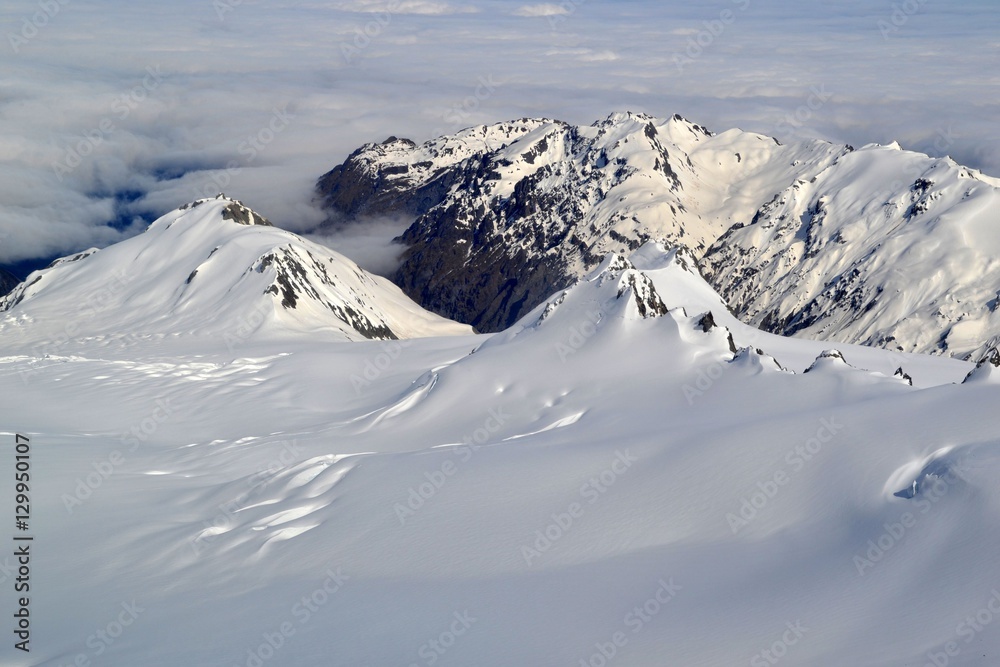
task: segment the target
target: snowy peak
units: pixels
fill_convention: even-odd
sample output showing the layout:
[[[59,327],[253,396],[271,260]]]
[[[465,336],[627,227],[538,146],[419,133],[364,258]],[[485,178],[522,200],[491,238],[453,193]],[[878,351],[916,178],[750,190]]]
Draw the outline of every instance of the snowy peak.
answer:
[[[976,368],[969,372],[963,383],[995,382],[1000,382],[1000,349],[993,347],[987,353],[977,364]]]
[[[723,363],[730,361],[736,349],[728,328],[715,325],[705,326],[711,314],[688,316],[683,308],[667,309],[659,295],[653,279],[626,258],[612,253],[587,277],[544,301],[507,330],[492,335],[479,349],[486,350],[511,344],[520,346],[529,354],[546,353],[553,350],[564,360],[571,357],[584,364],[603,363],[609,358],[617,358],[623,350],[642,344],[659,351],[658,363],[671,358],[686,359],[703,357]]]
[[[399,139],[363,146],[319,180],[316,192],[335,218],[402,212],[417,218],[398,240],[408,247],[392,280],[427,309],[488,331],[504,330],[545,299],[591,273],[609,253],[627,256],[649,243],[690,248],[693,263],[741,320],[771,333],[974,359],[1000,342],[1000,310],[998,302],[1000,235],[993,212],[1000,208],[1000,182],[954,162],[905,150],[897,144],[854,147],[813,140],[785,145],[770,137],[734,129],[716,134],[677,115],[664,119],[622,110],[584,127],[548,119],[522,119],[467,129],[420,144]]]
[[[634,313],[644,319],[665,315],[668,311],[657,293],[652,281],[644,273],[632,270],[623,274],[619,284],[618,299],[626,297],[630,314]]]
[[[737,350],[731,364],[735,367],[741,367],[755,374],[759,373],[779,371],[789,373],[775,358],[769,355],[759,348],[748,347],[744,347]]]
[[[245,226],[273,227],[272,223],[266,218],[239,201],[220,193],[217,197],[199,199],[180,206],[171,213],[161,217],[152,223],[146,231],[157,231],[161,226],[168,227],[179,221],[196,221],[201,225],[218,224],[224,222],[231,222]],[[213,213],[194,216],[188,216],[201,206],[207,206],[202,213],[210,209]]]
[[[563,350],[563,356],[574,355],[584,347],[595,357],[617,356],[621,349],[630,349],[641,341],[661,351],[663,359],[680,359],[703,358],[717,364],[731,363],[738,350],[729,327],[718,324],[713,313],[697,308],[705,301],[697,296],[690,302],[684,301],[692,294],[684,287],[677,291],[682,300],[669,309],[658,291],[663,286],[679,285],[688,280],[702,285],[711,292],[701,277],[689,273],[690,267],[681,268],[687,254],[683,249],[665,249],[659,244],[651,244],[629,258],[610,253],[592,273],[569,288],[549,298],[508,329],[493,336],[483,347],[488,348],[527,338],[543,349],[548,346],[538,339],[550,339],[549,347]],[[760,352],[768,369],[782,367],[777,362]],[[689,303],[691,316],[679,303]],[[647,268],[640,270],[636,265],[641,262]],[[715,303],[725,310],[715,294]]]
[[[815,360],[804,372],[806,373],[818,371],[837,371],[854,368],[846,360],[843,354],[837,349],[823,351]]]
[[[100,335],[118,331],[152,335],[197,334],[224,337],[239,330],[239,337],[316,334],[340,340],[381,339],[468,332],[468,327],[451,323],[420,309],[384,279],[368,274],[340,254],[273,226],[267,219],[240,202],[221,196],[190,203],[158,219],[142,234],[100,251],[89,251],[59,260],[47,269],[32,274],[24,284],[0,302],[0,312],[7,311],[0,326],[24,327],[43,335],[46,329],[68,319],[80,322],[76,336]]]
[[[318,181],[317,194],[335,218],[404,212],[418,217],[399,239],[409,247],[393,280],[425,307],[491,332],[505,329],[550,295],[592,272],[609,252],[627,256],[649,241],[691,248],[698,256],[733,224],[748,221],[766,200],[797,177],[813,177],[846,150],[820,141],[786,148],[765,137],[736,130],[717,135],[676,115],[666,120],[620,111],[586,127],[545,119],[524,119],[469,129],[419,145],[401,140],[363,146]]]
[[[603,284],[610,281],[616,282],[617,290],[616,299],[620,302],[618,312],[627,319],[643,319],[665,315],[668,311],[657,292],[655,286],[646,274],[636,269],[630,260],[620,255],[612,253],[608,255],[598,268],[589,276],[588,281]]]
[[[273,226],[270,221],[244,205],[240,201],[230,200],[230,203],[222,210],[222,220],[231,220],[239,224],[248,225]],[[219,199],[225,199],[224,195],[219,194]]]
[[[317,184],[317,193],[327,206],[337,212],[351,216],[396,213],[420,214],[439,201],[455,183],[464,161],[473,157],[492,153],[513,143],[538,128],[555,122],[542,119],[522,119],[463,130],[453,135],[432,140],[418,146],[415,142],[393,136],[380,143],[365,144],[350,155],[346,161],[322,177]]]

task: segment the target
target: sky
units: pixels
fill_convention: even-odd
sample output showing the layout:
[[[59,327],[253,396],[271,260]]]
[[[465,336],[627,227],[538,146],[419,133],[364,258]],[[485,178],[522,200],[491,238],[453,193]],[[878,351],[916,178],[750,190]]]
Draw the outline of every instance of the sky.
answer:
[[[178,0],[170,3],[70,0],[6,0],[0,10],[0,263],[23,273],[43,261],[94,246],[102,247],[141,232],[149,221],[191,200],[225,191],[289,230],[309,234],[325,219],[313,201],[314,182],[363,144],[393,135],[421,141],[473,125],[529,116],[589,124],[618,110],[642,111],[662,118],[677,113],[718,133],[735,126],[782,139],[817,138],[856,145],[899,141],[903,147],[953,159],[1000,177],[1000,70],[1000,22],[992,0],[726,0],[692,3],[669,0],[562,0],[541,3],[500,0],[334,0],[323,2],[232,0]],[[351,234],[347,246],[363,255],[366,235]],[[379,230],[399,230],[401,221],[381,221]]]

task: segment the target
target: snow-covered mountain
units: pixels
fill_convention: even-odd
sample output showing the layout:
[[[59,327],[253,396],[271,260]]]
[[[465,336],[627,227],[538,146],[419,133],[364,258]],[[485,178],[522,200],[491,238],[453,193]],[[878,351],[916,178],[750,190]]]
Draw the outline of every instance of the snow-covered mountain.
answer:
[[[738,130],[715,134],[678,116],[662,121],[642,114],[617,113],[586,128],[546,119],[525,119],[469,129],[419,145],[393,137],[381,144],[367,144],[318,181],[318,195],[335,214],[355,218],[393,213],[417,217],[399,240],[408,246],[393,280],[424,307],[491,332],[506,327],[549,295],[592,271],[609,251],[627,255],[649,240],[691,248],[710,281],[741,318],[772,331],[905,350],[977,357],[1000,338],[1000,315],[996,315],[1000,283],[998,207],[1000,181],[944,160],[874,144],[860,149],[817,141],[782,145],[775,139]]]
[[[11,667],[114,666],[292,667],[382,665],[433,667],[739,665],[989,665],[997,662],[1000,565],[1000,456],[995,405],[1000,398],[1000,351],[991,346],[972,360],[770,334],[740,320],[699,269],[700,260],[718,281],[724,252],[733,252],[732,273],[756,280],[738,233],[760,227],[784,242],[781,232],[781,169],[813,168],[817,184],[859,155],[901,153],[876,146],[854,151],[818,144],[787,147],[736,132],[738,187],[705,179],[716,138],[677,118],[661,124],[615,117],[640,129],[620,138],[620,178],[593,164],[592,247],[622,243],[628,250],[587,259],[568,237],[515,255],[536,263],[559,257],[562,285],[544,294],[538,280],[497,312],[517,319],[498,332],[483,334],[424,311],[387,280],[371,276],[337,253],[281,230],[241,203],[221,196],[185,205],[126,242],[60,259],[0,300],[0,437],[29,469],[30,511],[17,536],[30,536],[30,597],[0,601],[31,651],[0,645],[0,664]],[[353,213],[426,210],[411,232],[438,214],[423,196],[476,163],[468,155],[414,192],[401,170],[354,202]],[[491,215],[460,193],[499,185],[472,175],[449,186],[466,231]],[[505,231],[465,235],[468,264],[489,265],[479,234],[504,258]],[[641,205],[643,173],[659,159],[664,200]],[[473,299],[458,260],[431,278]],[[529,219],[553,231],[559,218],[543,206],[510,225],[529,236]],[[0,585],[24,576],[17,552],[0,557]],[[634,204],[627,222],[598,194],[606,186]],[[679,182],[704,195],[696,208],[661,167],[667,158]],[[586,171],[563,161],[536,184],[540,196],[555,172]],[[668,228],[667,242],[637,235],[642,226]],[[424,267],[436,239],[406,259]],[[757,219],[742,228],[726,216],[737,209]],[[814,161],[781,163],[812,145]],[[417,150],[396,139],[371,151]],[[12,476],[3,476],[0,491],[15,496]],[[566,203],[574,192],[567,180],[556,190]]]
[[[649,242],[630,255],[605,256],[594,270],[546,298],[503,332],[390,341],[253,336],[236,352],[204,336],[139,337],[129,346],[109,349],[98,336],[82,338],[71,354],[58,359],[11,353],[0,358],[5,438],[17,431],[32,440],[31,654],[0,646],[0,663],[14,667],[84,664],[223,667],[392,665],[506,667],[510,665],[758,665],[869,665],[931,664],[941,654],[962,665],[982,665],[1000,655],[1000,639],[983,620],[996,608],[1000,457],[996,451],[994,406],[1000,397],[992,357],[979,366],[943,357],[784,338],[741,324],[699,274],[690,253]],[[230,243],[261,250],[255,236],[277,230],[211,219],[210,224],[234,230]],[[139,289],[116,305],[121,319],[149,310]],[[2,349],[16,348],[23,332],[7,325],[0,330]],[[45,329],[61,324],[38,316],[22,328]],[[209,200],[193,211],[227,208],[231,204]],[[153,265],[159,243],[136,260]],[[108,250],[65,265],[86,266]],[[16,566],[0,557],[2,579]]]
[[[86,337],[204,335],[241,343],[253,337],[304,334],[339,340],[390,339],[469,332],[468,328],[422,310],[386,279],[368,274],[342,255],[276,227],[240,202],[221,196],[190,203],[158,219],[142,234],[102,250],[91,250],[58,260],[48,268],[31,274],[28,279],[0,301],[0,332],[17,334],[24,341],[77,341]]]
[[[733,226],[705,255],[703,264],[709,278],[746,321],[772,331],[920,352],[943,353],[976,360],[1000,340],[1000,181],[954,163],[950,158],[935,159],[892,146],[870,145],[842,157],[813,178],[798,180],[776,195],[744,226]]]
[[[733,131],[718,137],[678,116],[662,121],[643,114],[617,113],[586,128],[546,119],[526,119],[473,128],[417,146],[409,140],[392,138],[383,143],[365,145],[319,181],[317,191],[331,209],[350,216],[401,213],[420,216],[400,239],[409,246],[393,280],[425,307],[491,332],[507,327],[551,293],[593,270],[609,252],[628,254],[650,239],[690,247],[699,255],[734,223],[747,220],[776,192],[803,173],[814,174],[830,164],[847,149],[821,142],[798,146],[782,146],[765,136]]]

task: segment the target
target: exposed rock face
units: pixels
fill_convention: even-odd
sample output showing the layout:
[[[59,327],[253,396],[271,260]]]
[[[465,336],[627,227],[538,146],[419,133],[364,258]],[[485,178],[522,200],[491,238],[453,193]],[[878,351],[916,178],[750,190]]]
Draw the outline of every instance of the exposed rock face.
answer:
[[[644,273],[637,272],[631,272],[624,276],[618,294],[619,298],[629,293],[634,300],[639,315],[643,318],[650,318],[665,315],[668,311],[657,293],[655,288],[651,281]]]
[[[350,300],[331,298],[330,293],[336,294],[340,287],[327,271],[328,266],[311,252],[293,245],[288,245],[274,250],[261,257],[253,269],[260,274],[271,268],[275,274],[274,282],[263,292],[279,298],[282,308],[293,309],[299,307],[301,301],[311,301],[322,308],[326,308],[338,318],[367,339],[397,339],[396,335],[385,322],[371,315],[369,306],[361,302],[353,305]]]
[[[0,296],[3,296],[11,292],[21,281],[14,275],[4,269],[0,268]]]
[[[640,271],[625,257],[611,253],[590,276],[589,280],[601,284],[615,281],[617,289],[616,299],[625,301],[625,312],[643,319],[659,317],[668,313],[668,309],[662,301],[652,281],[644,272]]]

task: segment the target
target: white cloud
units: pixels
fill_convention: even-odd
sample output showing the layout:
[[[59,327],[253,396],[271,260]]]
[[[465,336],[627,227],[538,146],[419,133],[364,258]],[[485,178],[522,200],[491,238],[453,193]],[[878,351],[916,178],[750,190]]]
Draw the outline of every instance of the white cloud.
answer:
[[[513,12],[514,15],[524,17],[542,17],[562,15],[567,15],[571,12],[564,6],[552,3],[541,3],[543,4],[526,5],[522,5]]]
[[[324,228],[319,233],[307,235],[310,239],[333,249],[350,258],[362,268],[379,275],[387,276],[394,272],[400,264],[404,246],[393,243],[393,239],[402,234],[412,222],[412,218],[378,218]]]
[[[581,62],[608,62],[618,60],[619,56],[614,51],[606,50],[596,52],[590,49],[584,48],[571,48],[567,49],[551,49],[544,55],[551,56],[570,56]]]
[[[411,14],[418,15],[440,15],[470,13],[477,13],[478,9],[473,6],[455,4],[430,0],[350,0],[334,4],[340,10],[364,13]]]
[[[595,52],[592,51],[581,55],[579,60],[586,62],[610,62],[619,60],[619,56],[614,51],[608,50],[603,50]]]

